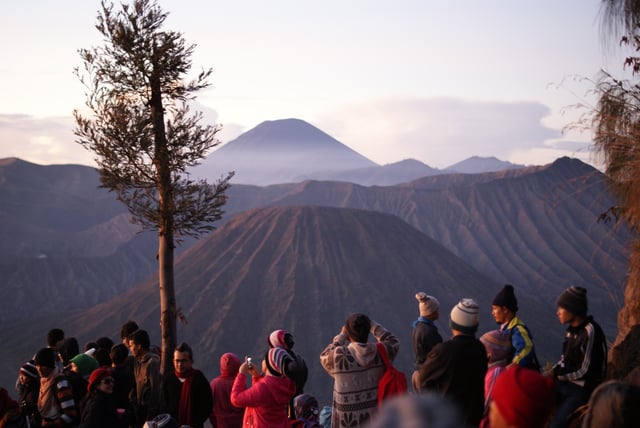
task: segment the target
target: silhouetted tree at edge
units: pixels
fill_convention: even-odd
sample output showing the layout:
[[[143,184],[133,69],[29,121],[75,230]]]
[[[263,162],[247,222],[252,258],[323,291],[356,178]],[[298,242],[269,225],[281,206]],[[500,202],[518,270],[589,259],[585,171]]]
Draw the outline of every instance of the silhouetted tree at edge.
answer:
[[[629,270],[624,297],[625,303],[618,315],[618,333],[611,356],[615,365],[620,366],[618,359],[626,360],[623,365],[638,359],[640,355],[621,355],[627,346],[622,347],[617,356],[615,347],[623,342],[634,326],[640,324],[640,241],[638,233],[640,229],[640,80],[637,75],[640,71],[640,58],[632,55],[624,58],[624,67],[631,69],[631,79],[618,79],[605,70],[596,84],[596,93],[599,98],[593,116],[592,122],[595,150],[604,160],[605,174],[609,178],[612,190],[619,200],[619,205],[611,208],[602,217],[626,221],[633,232],[634,240],[629,261]],[[601,9],[602,37],[606,42],[611,36],[620,41],[622,45],[631,46],[637,53],[640,46],[640,0],[603,0]],[[615,367],[614,375],[624,375],[625,367]]]
[[[201,126],[202,113],[191,114],[187,102],[196,98],[193,93],[209,86],[210,69],[203,71],[192,80],[184,80],[191,67],[191,56],[195,46],[187,44],[180,33],[161,30],[167,16],[154,0],[134,0],[131,5],[122,4],[119,10],[103,1],[98,12],[96,28],[103,37],[103,46],[78,50],[85,66],[74,71],[88,89],[86,105],[92,113],[89,117],[75,109],[77,142],[95,154],[103,187],[115,192],[132,214],[132,220],[144,228],[157,231],[159,239],[158,252],[162,342],[162,371],[172,370],[172,356],[177,340],[176,318],[180,315],[176,304],[174,278],[174,247],[180,236],[196,237],[214,229],[213,223],[221,218],[232,172],[212,185],[204,181],[190,179],[186,169],[197,164],[211,148],[221,143],[216,138],[219,126]]]

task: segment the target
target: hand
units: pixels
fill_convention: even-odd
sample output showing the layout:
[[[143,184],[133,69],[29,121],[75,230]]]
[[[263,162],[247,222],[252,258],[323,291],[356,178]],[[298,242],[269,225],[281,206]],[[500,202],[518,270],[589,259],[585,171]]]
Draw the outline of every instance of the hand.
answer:
[[[248,369],[252,376],[257,377],[263,376],[262,375],[262,374],[255,365],[256,364],[252,364]]]
[[[241,364],[241,365],[239,368],[239,373],[245,375],[249,373],[250,369],[249,365],[245,362]]]

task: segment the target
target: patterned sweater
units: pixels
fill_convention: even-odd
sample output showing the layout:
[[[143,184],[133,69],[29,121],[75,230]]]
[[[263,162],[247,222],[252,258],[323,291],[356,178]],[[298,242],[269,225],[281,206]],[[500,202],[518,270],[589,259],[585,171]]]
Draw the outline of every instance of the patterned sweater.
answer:
[[[333,409],[331,427],[358,427],[366,423],[377,409],[378,383],[385,370],[384,365],[377,352],[375,343],[365,343],[349,342],[345,334],[339,333],[323,351],[320,356],[321,365],[334,380],[333,401]],[[382,342],[386,347],[390,359],[392,362],[399,350],[399,341],[395,336],[379,324],[371,320],[371,332],[378,342]]]
[[[78,413],[71,387],[67,379],[60,373],[56,371],[47,378],[41,378],[40,391],[38,401],[38,409],[42,417],[50,426],[63,427],[68,427],[78,422]]]

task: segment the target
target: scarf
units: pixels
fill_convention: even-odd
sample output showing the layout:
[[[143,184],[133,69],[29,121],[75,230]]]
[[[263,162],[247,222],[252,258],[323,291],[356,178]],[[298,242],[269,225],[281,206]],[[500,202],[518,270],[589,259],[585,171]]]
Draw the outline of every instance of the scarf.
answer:
[[[414,328],[416,327],[418,323],[422,323],[430,325],[434,325],[433,321],[422,316],[421,315],[418,319],[413,322],[412,327]]]
[[[176,377],[180,380],[184,380],[182,384],[178,409],[178,424],[179,426],[191,424],[191,400],[192,380],[196,371],[193,368],[184,373],[175,372]]]

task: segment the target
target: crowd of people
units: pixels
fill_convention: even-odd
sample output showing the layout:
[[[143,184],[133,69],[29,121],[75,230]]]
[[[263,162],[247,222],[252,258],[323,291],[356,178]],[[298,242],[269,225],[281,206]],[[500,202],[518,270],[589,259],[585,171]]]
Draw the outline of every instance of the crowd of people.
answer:
[[[294,351],[293,335],[285,330],[275,330],[266,338],[267,350],[260,361],[226,352],[219,359],[220,375],[210,380],[196,367],[192,348],[183,342],[173,350],[173,371],[160,374],[160,351],[152,345],[148,332],[130,320],[120,328],[121,344],[103,336],[80,349],[77,339],[66,337],[61,329],[51,329],[47,336],[47,344],[19,368],[15,389],[17,400],[4,388],[0,388],[0,427],[77,427],[81,428],[204,427],[207,422],[214,428],[433,427],[529,428],[550,427],[640,427],[640,368],[628,380],[607,380],[607,343],[601,328],[588,312],[587,290],[573,285],[557,297],[557,317],[567,328],[558,363],[541,368],[531,331],[519,316],[514,287],[507,284],[496,294],[490,310],[498,326],[477,338],[480,308],[472,298],[461,298],[449,312],[450,339],[445,340],[434,322],[440,318],[440,302],[423,291],[416,294],[419,316],[412,325],[412,345],[414,364],[407,393],[386,400],[380,405],[377,387],[386,369],[379,346],[393,362],[400,348],[397,336],[362,312],[349,315],[334,338],[319,354],[320,364],[333,379],[332,405],[321,408],[315,396],[304,391],[308,371],[305,359]]]

